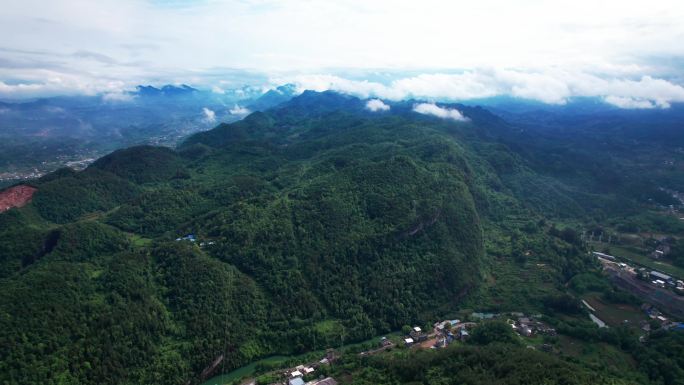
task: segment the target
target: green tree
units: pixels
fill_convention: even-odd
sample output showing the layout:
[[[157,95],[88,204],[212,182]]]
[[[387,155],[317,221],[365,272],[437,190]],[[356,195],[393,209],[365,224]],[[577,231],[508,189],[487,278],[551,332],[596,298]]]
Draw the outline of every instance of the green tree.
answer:
[[[473,330],[468,341],[470,344],[485,345],[495,343],[510,343],[514,344],[518,343],[518,339],[510,325],[502,321],[488,321],[480,324]]]

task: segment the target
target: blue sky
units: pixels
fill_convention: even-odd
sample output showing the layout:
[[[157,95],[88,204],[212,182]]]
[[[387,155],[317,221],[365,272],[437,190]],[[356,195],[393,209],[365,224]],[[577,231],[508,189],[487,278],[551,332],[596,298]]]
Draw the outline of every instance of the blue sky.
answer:
[[[562,103],[574,96],[597,96],[624,108],[661,108],[684,100],[684,22],[684,2],[671,0],[639,1],[596,0],[552,1],[529,0],[517,1],[485,0],[474,1],[396,0],[279,1],[261,0],[222,1],[52,0],[4,0],[0,18],[0,98],[23,98],[59,94],[120,93],[138,84],[186,83],[217,90],[250,84],[268,86],[283,82],[294,82],[302,88],[329,89],[393,99],[414,96],[459,99],[505,94],[552,103]]]

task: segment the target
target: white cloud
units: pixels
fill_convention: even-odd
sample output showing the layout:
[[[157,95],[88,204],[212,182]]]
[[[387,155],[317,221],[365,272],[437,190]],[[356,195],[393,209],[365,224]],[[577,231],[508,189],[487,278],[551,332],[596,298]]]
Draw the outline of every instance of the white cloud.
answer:
[[[383,97],[387,99],[397,100],[402,99],[402,95],[398,94],[399,90],[395,90],[382,84],[365,80],[352,80],[342,77],[330,74],[307,74],[301,75],[278,77],[271,78],[271,83],[276,84],[294,84],[296,87],[296,92],[300,93],[306,90],[321,91],[331,90],[351,94],[365,99],[374,96]]]
[[[606,96],[603,100],[607,103],[623,109],[652,109],[656,107],[656,104],[648,100],[641,100],[629,97],[611,96]],[[665,108],[669,107],[669,105],[662,105],[661,108]]]
[[[564,104],[571,95],[571,85],[561,79],[544,73],[533,73],[518,71],[505,70],[494,73],[494,81],[504,86],[507,92],[512,96],[528,99],[536,100],[551,104]]]
[[[136,97],[136,95],[128,92],[120,91],[113,92],[107,92],[102,95],[102,100],[106,102],[110,102],[114,103],[119,102],[128,102],[133,101]]]
[[[15,99],[56,96],[61,95],[88,95],[107,94],[111,93],[116,94],[120,94],[135,88],[133,84],[108,78],[96,77],[91,78],[88,74],[64,74],[52,71],[36,71],[18,70],[16,71],[6,71],[6,73],[20,73],[20,77],[24,80],[17,82],[6,82],[0,79],[0,98]]]
[[[636,0],[603,0],[598,7],[593,0],[562,0],[558,2],[486,0],[471,2],[423,0],[418,7],[412,0],[344,0],[333,2],[304,2],[296,0],[256,1],[143,2],[134,0],[99,0],[95,6],[84,0],[56,0],[47,5],[41,0],[25,0],[2,8],[8,16],[7,30],[18,34],[20,46],[39,42],[35,37],[49,29],[55,36],[43,36],[45,46],[66,47],[81,43],[77,51],[99,53],[89,58],[110,57],[121,63],[133,58],[149,60],[160,55],[168,65],[194,69],[198,62],[211,66],[227,65],[232,67],[270,69],[306,69],[344,66],[373,68],[402,67],[463,68],[497,64],[509,67],[548,65],[589,60],[611,62],[643,53],[682,53],[682,49],[673,37],[684,30],[680,22],[684,15],[684,7],[679,0],[659,0],[646,7]],[[64,20],[64,24],[50,25],[34,20],[41,18],[51,20]],[[122,40],[132,42],[125,50],[116,43]]]
[[[377,99],[372,99],[367,101],[366,105],[366,109],[367,109],[373,112],[382,111],[386,111],[390,110],[390,106],[386,104],[381,100]]]
[[[430,115],[445,119],[450,119],[458,121],[466,121],[470,120],[467,117],[463,116],[461,112],[455,109],[444,108],[440,107],[435,104],[431,103],[420,103],[413,106],[413,111],[421,114]]]
[[[508,95],[561,105],[576,96],[621,98],[622,104],[661,107],[684,100],[682,56],[684,29],[684,3],[680,0],[658,0],[645,7],[641,1],[623,0],[560,0],[556,2],[488,0],[473,2],[423,0],[418,7],[413,0],[341,0],[333,2],[271,1],[258,0],[226,1],[53,0],[24,0],[4,2],[0,14],[0,35],[14,37],[0,46],[0,98],[12,99],[69,94],[104,94],[103,100],[119,101],[138,84],[185,83],[207,88],[218,94],[249,84],[263,87],[252,78],[296,79],[298,89],[326,90],[331,89],[365,98],[399,99],[460,100]],[[378,69],[388,69],[397,75],[379,82],[357,76],[334,76],[343,74],[328,68],[349,69],[373,73]]]
[[[216,121],[216,115],[214,111],[208,108],[204,107],[202,111],[203,111],[204,117],[204,121],[210,123],[212,123]]]
[[[450,101],[460,101],[508,95],[553,104],[564,104],[573,97],[599,97],[609,102],[615,98],[639,101],[641,103],[631,103],[636,108],[644,108],[646,102],[665,109],[673,102],[684,102],[684,87],[670,81],[649,76],[633,77],[616,77],[608,75],[600,75],[589,72],[557,69],[542,70],[500,69],[480,69],[464,71],[457,73],[442,73],[424,74],[396,79],[385,83],[362,80],[352,80],[333,75],[299,75],[272,79],[272,81],[290,82],[296,85],[299,91],[306,89],[319,91],[332,90],[357,96],[363,98],[380,98],[392,100],[419,99]],[[629,103],[621,103],[626,107]]]
[[[232,115],[242,115],[240,116],[248,115],[251,111],[245,107],[243,107],[239,105],[235,104],[234,107],[229,110],[229,113]]]

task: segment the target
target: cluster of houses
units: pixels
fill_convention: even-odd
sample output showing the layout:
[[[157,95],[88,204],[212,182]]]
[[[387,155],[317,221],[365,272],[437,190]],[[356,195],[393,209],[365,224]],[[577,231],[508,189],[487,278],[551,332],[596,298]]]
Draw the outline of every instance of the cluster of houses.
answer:
[[[196,242],[197,240],[194,234],[188,234],[182,237],[179,237],[175,239],[178,243],[178,241],[183,241]]]
[[[333,349],[329,349],[326,354],[320,361],[307,364],[308,365],[299,365],[291,369],[286,371],[287,377],[286,385],[337,385],[337,381],[331,377],[323,377],[305,382],[304,377],[311,377],[321,365],[327,365],[335,361],[337,357]],[[283,385],[279,383],[271,385]]]
[[[443,348],[455,341],[466,341],[470,336],[469,330],[477,326],[477,322],[462,322],[456,319],[436,322],[433,326],[434,334],[427,334],[418,326],[413,327],[408,335],[404,339],[404,345],[409,347],[432,338],[436,341],[430,348]],[[531,337],[537,334],[552,335],[556,335],[556,330],[538,319],[542,316],[540,315],[525,316],[525,314],[517,312],[503,314],[485,313],[472,313],[470,318],[480,321],[506,317],[506,321],[516,333],[523,337]]]
[[[452,320],[447,320],[436,322],[433,326],[433,331],[429,334],[423,330],[418,326],[413,327],[408,335],[404,339],[404,345],[409,347],[415,344],[423,342],[429,339],[434,339],[435,343],[429,347],[434,348],[442,348],[457,340],[462,341],[466,340],[469,336],[468,329],[477,325],[472,322],[462,322],[457,319]]]
[[[647,279],[654,285],[661,288],[669,287],[679,294],[684,295],[684,281],[676,279],[668,275],[654,270],[649,272],[644,268],[640,268],[637,275],[643,279],[649,278]]]
[[[428,335],[422,331],[420,327],[414,327],[409,335],[404,340],[406,346],[410,346],[416,343],[424,341],[429,338],[435,338],[435,343],[431,348],[442,348],[447,346],[454,341],[466,341],[469,337],[469,331],[478,324],[474,322],[463,322],[457,319],[437,322],[434,325],[434,335]],[[526,316],[524,313],[516,312],[501,314],[475,312],[471,314],[471,318],[480,321],[511,316],[506,321],[518,335],[525,337],[531,337],[538,334],[556,336],[556,330],[552,327],[539,320],[541,315]]]
[[[531,337],[537,334],[556,336],[556,330],[538,319],[541,318],[541,314],[536,314],[527,316],[521,312],[511,312],[509,313],[496,314],[492,313],[472,313],[473,318],[481,320],[489,320],[491,319],[507,317],[506,321],[517,334],[524,337]]]
[[[650,304],[646,303],[641,306],[641,308],[646,314],[649,318],[656,321],[660,323],[661,330],[677,331],[684,332],[684,322],[679,322],[670,320],[663,314],[654,306]],[[646,332],[651,332],[651,323],[644,322],[642,326],[642,330]],[[644,338],[642,335],[641,342]]]
[[[648,303],[644,303],[641,307],[642,311],[644,311],[649,318],[658,321],[662,325],[666,325],[671,321],[661,313],[661,311],[654,306]],[[651,325],[647,324],[642,328],[646,331],[650,331],[650,326]]]
[[[306,382],[305,382],[303,378],[303,374],[299,373],[294,377],[288,379],[287,385],[338,385],[337,381],[331,377],[327,377]],[[313,368],[308,368],[311,369]]]
[[[468,329],[477,325],[472,322],[462,322],[457,319],[452,320],[446,320],[434,324],[434,329],[437,336],[436,342],[433,348],[441,348],[446,347],[455,340],[464,341],[468,339],[470,334],[469,335]]]
[[[518,335],[525,337],[531,337],[537,334],[555,336],[556,334],[556,330],[543,322],[538,320],[538,316],[526,316],[522,313],[511,313],[512,316],[517,318],[507,320],[507,322]]]
[[[414,326],[411,330],[409,334],[404,340],[404,342],[406,346],[410,346],[414,344],[415,343],[426,341],[428,339],[428,335],[422,331],[422,329],[418,326]]]
[[[677,280],[672,276],[653,270],[649,271],[648,269],[644,268],[635,269],[625,263],[617,263],[617,259],[613,256],[598,252],[593,252],[593,255],[602,259],[614,262],[618,265],[620,269],[635,272],[638,278],[649,282],[655,286],[662,288],[670,287],[676,294],[684,295],[684,280]],[[661,243],[654,253],[661,254],[669,252],[669,246],[663,243]]]
[[[188,234],[184,236],[176,238],[175,241],[179,242],[181,241],[185,241],[195,243],[197,243],[197,239],[195,235],[193,234]],[[209,241],[207,242],[199,242],[199,246],[202,247],[213,245],[215,244],[215,241]]]

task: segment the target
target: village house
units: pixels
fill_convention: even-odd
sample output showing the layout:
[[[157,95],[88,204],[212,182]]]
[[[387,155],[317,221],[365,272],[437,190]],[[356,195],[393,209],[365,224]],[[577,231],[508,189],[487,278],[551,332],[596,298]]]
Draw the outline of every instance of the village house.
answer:
[[[617,260],[616,259],[616,257],[603,253],[594,251],[592,253],[595,257],[613,261]]]
[[[665,282],[666,283],[672,286],[675,286],[675,279],[670,276],[666,274],[658,272],[659,271],[651,271],[649,274],[650,278],[655,282],[652,282],[658,286],[661,286],[661,281],[664,287]],[[655,281],[660,281],[656,283]]]
[[[464,328],[460,328],[459,331],[458,336],[459,340],[464,341],[468,339],[469,338],[469,334],[467,330]]]
[[[427,340],[427,335],[423,332],[421,328],[415,325],[409,334],[411,338],[412,339],[416,342],[421,342]]]
[[[185,241],[196,242],[196,238],[194,234],[187,234],[187,235],[174,239],[177,241]]]
[[[520,334],[521,335],[527,337],[531,337],[533,333],[532,334],[532,329],[527,325],[520,327],[518,330]]]
[[[446,329],[455,327],[456,325],[460,323],[460,320],[456,319],[452,320],[447,320],[435,323],[434,327],[437,331],[442,332]]]
[[[521,317],[516,321],[518,322],[509,320],[508,322],[512,327],[515,332],[522,336],[529,337],[533,336],[536,333],[541,334],[552,335],[556,335],[556,330],[553,328],[538,320],[534,317]]]
[[[430,348],[443,348],[447,346],[458,337],[453,333],[459,333],[459,329],[464,328],[466,325],[462,323],[457,319],[452,320],[446,320],[434,323],[434,328],[436,335],[435,344]]]

